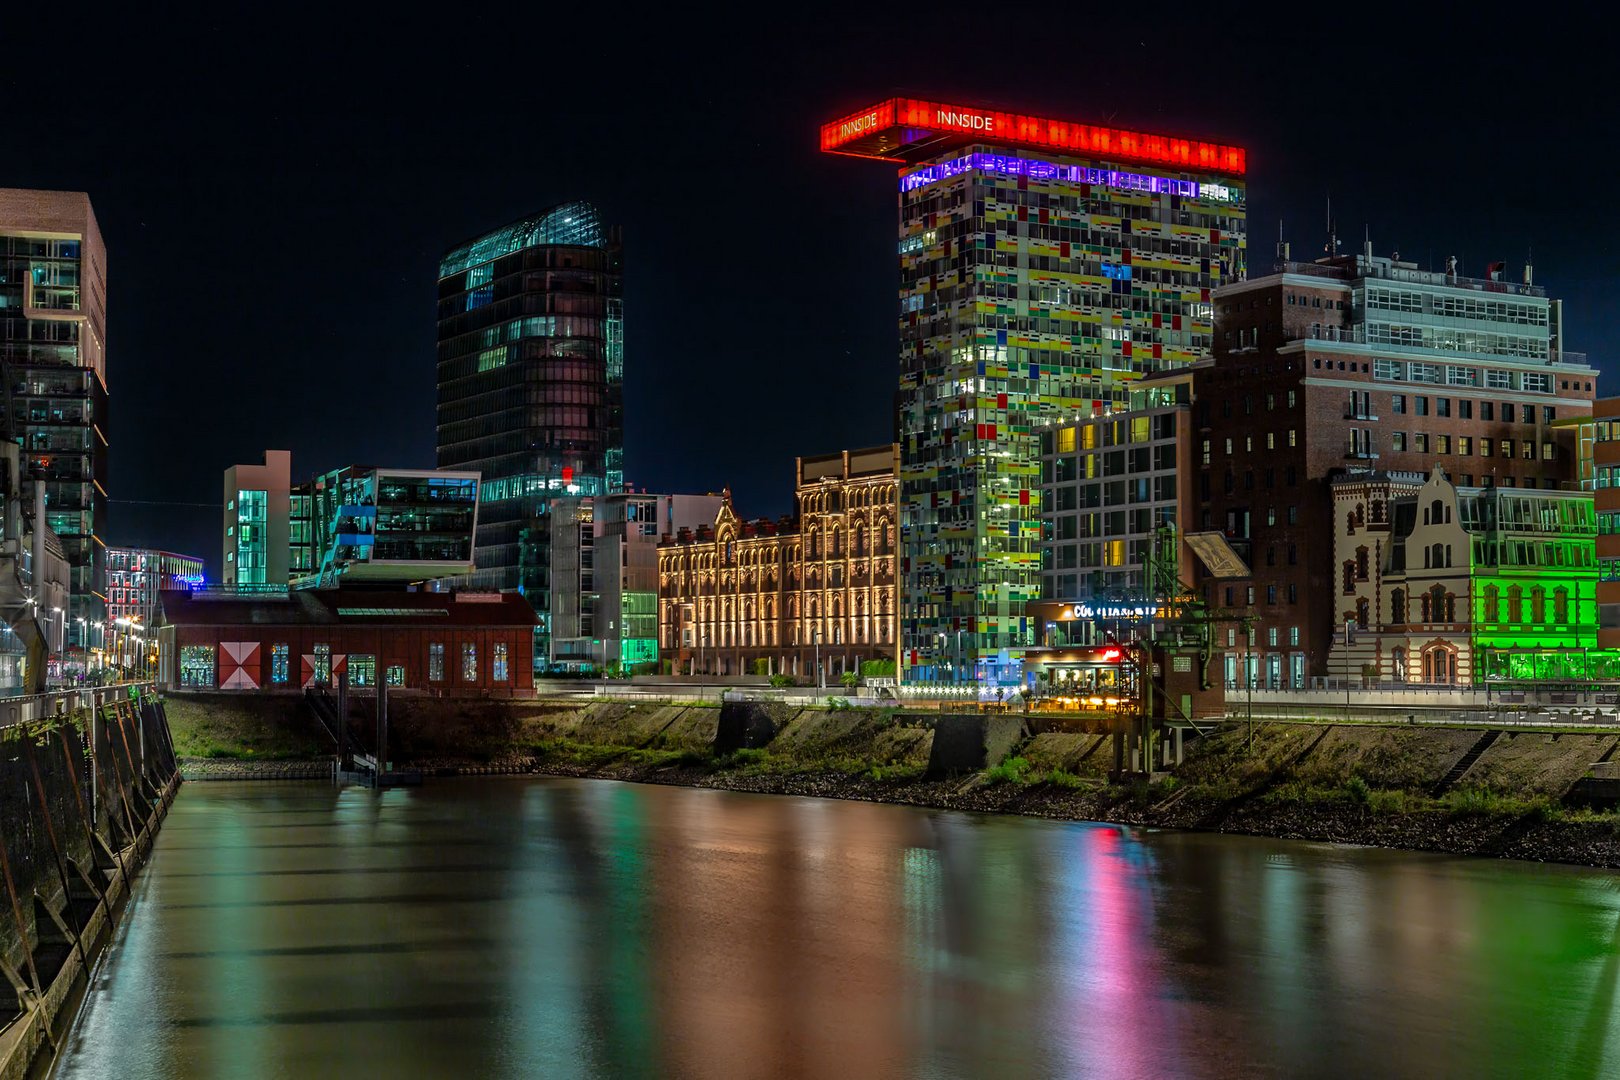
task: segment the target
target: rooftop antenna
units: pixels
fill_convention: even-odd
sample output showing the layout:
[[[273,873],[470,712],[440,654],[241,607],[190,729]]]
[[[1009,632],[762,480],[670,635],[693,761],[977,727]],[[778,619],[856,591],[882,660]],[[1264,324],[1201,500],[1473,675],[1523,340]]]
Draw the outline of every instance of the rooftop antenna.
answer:
[[[1290,246],[1284,238],[1284,219],[1279,216],[1277,255],[1278,259],[1283,262],[1289,261],[1290,257]]]
[[[1331,196],[1329,195],[1326,201],[1328,237],[1325,249],[1326,253],[1330,258],[1337,255],[1338,245],[1336,234],[1336,229],[1331,209]]]
[[[1523,277],[1524,285],[1529,286],[1533,285],[1533,246],[1527,246],[1527,260],[1524,268]]]
[[[1364,223],[1364,255],[1370,261],[1373,256],[1373,249],[1370,237],[1370,224]]]

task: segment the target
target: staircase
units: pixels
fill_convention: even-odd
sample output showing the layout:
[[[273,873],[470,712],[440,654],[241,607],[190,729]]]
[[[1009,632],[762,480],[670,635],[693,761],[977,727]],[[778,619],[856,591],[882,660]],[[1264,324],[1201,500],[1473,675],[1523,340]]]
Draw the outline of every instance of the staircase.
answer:
[[[1484,733],[1466,753],[1457,761],[1447,773],[1430,791],[1430,797],[1439,797],[1466,774],[1478,759],[1496,740],[1501,734],[1501,730],[1492,730]]]

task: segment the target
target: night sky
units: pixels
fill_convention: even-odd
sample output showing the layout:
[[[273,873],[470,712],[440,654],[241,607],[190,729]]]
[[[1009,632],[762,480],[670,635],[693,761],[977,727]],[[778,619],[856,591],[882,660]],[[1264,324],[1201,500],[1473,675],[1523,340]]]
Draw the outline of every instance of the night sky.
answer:
[[[733,489],[741,513],[775,515],[790,509],[793,456],[888,441],[895,380],[895,170],[882,164],[818,154],[817,124],[898,92],[1236,143],[1249,149],[1250,267],[1269,268],[1282,215],[1297,259],[1320,255],[1330,194],[1344,250],[1358,250],[1368,225],[1376,250],[1438,266],[1455,253],[1469,275],[1502,258],[1515,282],[1533,243],[1537,282],[1566,300],[1567,343],[1607,370],[1620,336],[1611,318],[1620,254],[1608,86],[1602,35],[1544,18],[1541,25],[1452,12],[1487,25],[1462,33],[1399,8],[1322,22],[1218,7],[874,5],[712,20],[683,8],[648,22],[621,6],[507,5],[532,15],[480,15],[481,5],[445,5],[435,18],[307,22],[260,5],[239,24],[218,5],[204,22],[31,24],[0,66],[9,116],[0,185],[88,190],[109,248],[109,379],[112,396],[111,541],[201,554],[217,574],[220,471],[271,446],[293,450],[295,477],[353,462],[425,467],[434,463],[435,266],[452,244],[562,200],[591,199],[626,232],[627,478],[655,492]]]

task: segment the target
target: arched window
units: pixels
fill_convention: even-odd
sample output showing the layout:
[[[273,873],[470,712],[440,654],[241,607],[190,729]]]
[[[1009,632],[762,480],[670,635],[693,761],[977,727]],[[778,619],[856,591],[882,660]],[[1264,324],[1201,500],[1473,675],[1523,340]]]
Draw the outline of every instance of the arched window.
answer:
[[[1554,620],[1560,624],[1567,624],[1569,620],[1568,588],[1560,587],[1554,590]]]
[[[1494,585],[1486,586],[1484,591],[1482,621],[1489,623],[1495,623],[1500,622],[1500,592],[1498,587]]]
[[[808,540],[808,557],[812,559],[820,558],[820,536],[818,530],[811,529]]]
[[[1424,623],[1428,623],[1432,621],[1432,598],[1430,594],[1424,593],[1420,598],[1420,622]]]
[[[1523,595],[1521,586],[1511,586],[1508,592],[1508,613],[1507,622],[1516,624],[1523,622]]]
[[[1355,590],[1356,570],[1354,562],[1346,561],[1343,567],[1343,592],[1346,594],[1353,594]]]
[[[1370,616],[1370,605],[1368,600],[1364,599],[1360,599],[1357,603],[1356,610],[1356,620],[1358,628],[1364,630],[1368,628]]]
[[[1404,589],[1398,588],[1392,591],[1391,604],[1391,622],[1398,624],[1403,624],[1407,622],[1407,595]]]
[[[1403,647],[1396,647],[1392,653],[1392,674],[1395,681],[1406,682],[1409,676],[1407,650]]]
[[[1358,580],[1367,580],[1369,573],[1369,553],[1367,547],[1357,547],[1356,556],[1356,568]]]
[[[1432,501],[1431,506],[1430,521],[1434,524],[1441,524],[1444,520],[1444,502],[1437,498]]]
[[[1375,523],[1383,523],[1385,520],[1385,503],[1381,500],[1375,500],[1372,504],[1372,521]]]
[[[1539,586],[1532,589],[1531,596],[1531,621],[1536,624],[1543,624],[1545,620],[1545,589]]]
[[[1435,585],[1429,590],[1427,598],[1430,615],[1430,621],[1437,622],[1445,621],[1445,590],[1439,585]]]
[[[1445,561],[1445,546],[1441,543],[1437,542],[1431,546],[1430,561],[1429,565],[1434,568],[1440,568],[1446,565]]]

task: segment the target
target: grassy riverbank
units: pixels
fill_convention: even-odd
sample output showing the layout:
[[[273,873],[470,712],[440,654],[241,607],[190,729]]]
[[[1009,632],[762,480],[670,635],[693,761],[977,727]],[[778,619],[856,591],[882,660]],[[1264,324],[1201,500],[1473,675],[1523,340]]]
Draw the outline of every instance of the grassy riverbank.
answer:
[[[1103,734],[1024,730],[984,750],[981,766],[955,773],[940,767],[937,717],[880,710],[750,706],[746,721],[713,706],[558,702],[449,702],[403,697],[391,705],[390,755],[398,766],[448,774],[530,772],[901,803],[953,809],[1208,830],[1620,867],[1620,814],[1575,806],[1570,795],[1592,764],[1615,754],[1620,734],[1504,734],[1482,748],[1480,730],[1333,724],[1257,723],[1252,744],[1244,727],[1232,726],[1193,743],[1176,773],[1150,783],[1111,784],[1112,739]],[[330,755],[296,701],[216,695],[168,708],[182,757],[255,761]],[[208,771],[207,764],[192,761],[192,775]]]

